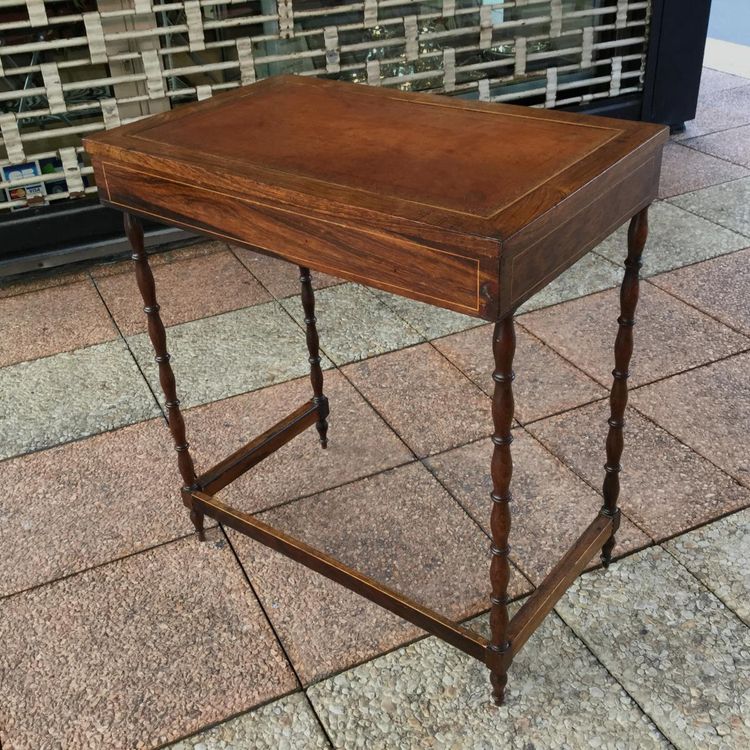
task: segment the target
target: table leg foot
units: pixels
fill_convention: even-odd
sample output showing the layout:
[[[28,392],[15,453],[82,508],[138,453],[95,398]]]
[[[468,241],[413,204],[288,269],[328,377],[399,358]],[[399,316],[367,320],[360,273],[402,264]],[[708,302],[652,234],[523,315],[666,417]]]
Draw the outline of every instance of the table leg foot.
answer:
[[[603,485],[604,504],[601,512],[614,518],[613,533],[602,546],[601,559],[605,568],[609,566],[616,541],[615,536],[618,525],[620,512],[617,506],[620,489],[619,475],[621,470],[620,462],[624,446],[623,430],[628,396],[627,382],[629,374],[628,370],[633,349],[633,328],[635,324],[635,315],[639,294],[639,270],[641,266],[641,257],[648,234],[647,207],[631,218],[628,234],[628,252],[625,264],[625,273],[620,292],[620,315],[618,319],[619,327],[614,346],[615,366],[613,373],[613,383],[610,394],[610,416],[608,420],[609,428],[606,444],[605,478]]]
[[[198,535],[199,540],[203,542],[206,541],[204,525],[204,514],[201,512],[194,509],[190,511],[190,519]]]
[[[505,701],[505,692],[507,684],[507,672],[502,672],[491,671],[490,675],[490,679],[492,687],[493,697],[493,701],[496,706],[502,706]]]
[[[512,435],[511,430],[514,408],[514,400],[512,386],[514,375],[512,367],[516,343],[513,316],[509,316],[495,324],[493,339],[493,348],[495,367],[493,374],[494,390],[492,409],[494,428],[492,439],[494,445],[491,464],[492,490],[491,494],[492,506],[490,522],[492,541],[490,549],[491,554],[490,573],[491,590],[490,625],[491,635],[489,648],[496,654],[505,654],[510,648],[508,637],[509,616],[508,611],[508,587],[511,573],[509,557],[510,549],[508,540],[511,524],[510,504],[511,500],[510,484],[513,469],[511,451]],[[501,667],[491,664],[491,678],[495,702],[502,703],[507,676],[507,664],[503,663]]]
[[[327,419],[319,419],[316,425],[316,429],[319,435],[320,444],[322,449],[327,449],[327,438],[328,424]],[[325,413],[328,414],[328,402],[325,398]],[[319,401],[319,408],[321,405]],[[318,408],[320,412],[322,409]]]
[[[313,401],[318,407],[319,420],[316,425],[322,449],[327,448],[327,439],[329,406],[328,400],[323,394],[323,376],[319,351],[319,339],[316,324],[314,292],[312,286],[312,280],[310,271],[308,267],[299,266],[302,303],[306,328],[306,339],[309,355],[311,382],[314,396]]]
[[[620,509],[616,508],[613,515],[613,521],[612,532],[610,536],[605,542],[602,547],[601,554],[601,561],[604,568],[606,569],[610,566],[612,558],[612,553],[616,543],[616,533],[619,527],[620,521]],[[601,512],[605,515],[610,515],[609,513],[605,512],[607,508],[603,508]]]

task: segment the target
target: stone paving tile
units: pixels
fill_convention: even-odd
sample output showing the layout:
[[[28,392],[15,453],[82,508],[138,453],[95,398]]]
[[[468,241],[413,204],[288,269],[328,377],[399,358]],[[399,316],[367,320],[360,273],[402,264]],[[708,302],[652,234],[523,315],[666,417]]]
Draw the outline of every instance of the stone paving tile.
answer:
[[[164,325],[169,326],[269,301],[271,297],[256,280],[228,250],[224,250],[193,258],[157,264],[153,269],[161,315]],[[99,279],[97,285],[122,334],[129,335],[146,330],[146,316],[143,311],[143,304],[132,267],[128,272]]]
[[[422,465],[415,463],[263,513],[262,520],[318,548],[389,587],[458,621],[488,608],[489,587],[489,540]],[[309,682],[372,657],[423,633],[418,629],[338,585],[236,533],[231,537],[250,579],[303,682]],[[531,588],[515,570],[510,584],[514,597]]]
[[[732,511],[750,505],[750,493],[702,458],[630,408],[626,414],[625,445],[622,463],[620,506],[625,514],[654,539],[658,540],[679,533]],[[566,464],[594,487],[600,488],[603,480],[604,447],[608,429],[609,405],[607,400],[529,425],[529,430],[536,436]]]
[[[365,747],[374,750],[390,750],[394,748],[442,748],[479,750],[549,748],[666,748],[670,747],[652,723],[557,616],[550,615],[515,660],[510,673],[505,706],[497,707],[491,704],[488,670],[479,662],[435,638],[425,639],[308,688],[308,694],[336,748]]]
[[[348,366],[343,371],[356,387],[418,456],[426,456],[492,433],[491,401],[483,392],[427,343]]]
[[[606,572],[599,571],[578,580],[556,607],[566,621],[677,748],[748,748],[750,742],[750,630],[663,549],[652,547],[613,566]]]
[[[750,556],[750,510],[745,510],[668,541],[663,545],[709,589],[714,593],[750,627],[750,571],[746,563]]]
[[[750,347],[750,340],[650,284],[643,282],[636,314],[637,323],[634,333],[635,344],[630,367],[630,386],[637,386],[728,355]],[[609,387],[612,379],[611,372],[614,365],[613,345],[616,337],[619,296],[615,289],[570,302],[553,310],[544,310],[524,316],[522,322],[525,327],[601,384]]]
[[[326,288],[316,294],[316,315],[321,349],[338,365],[361,360],[423,341],[423,337],[367,289],[358,285],[348,283]],[[303,312],[300,297],[291,297],[280,302],[288,312],[303,326]]]
[[[689,193],[669,199],[670,203],[685,209],[720,225],[750,238],[750,178],[744,178]],[[747,240],[745,245],[750,244]]]
[[[697,307],[731,327],[750,336],[750,248],[652,278],[652,283],[668,291],[686,302]]]
[[[212,531],[209,542],[201,545],[194,536],[0,601],[0,682],[3,686],[0,721],[3,744],[15,749],[44,750],[61,747],[83,749],[155,747],[295,689],[297,683],[227,544]]]
[[[76,349],[117,338],[118,333],[93,284],[89,280],[58,287],[53,287],[5,298],[0,298],[0,317],[4,332],[0,338],[0,367]]]
[[[672,137],[677,140],[683,140],[718,131],[722,131],[750,123],[750,85],[744,85],[713,92],[700,98],[698,104],[696,115],[694,119],[685,123],[686,130]]]
[[[371,290],[375,295],[390,308],[427,339],[433,339],[482,325],[486,322],[479,318],[473,317],[379,290]]]
[[[510,536],[511,558],[533,583],[538,584],[596,516],[602,504],[602,498],[570,471],[535,440],[521,430],[515,430],[513,448],[514,471],[511,486],[512,496],[512,526]],[[429,458],[427,462],[438,478],[488,533],[491,508],[490,493],[492,486],[489,474],[492,445],[489,440],[484,440]],[[616,554],[623,554],[648,544],[652,541],[627,520],[623,518],[618,535]],[[598,454],[604,455],[603,439]],[[591,564],[598,565],[598,555]]]
[[[167,332],[167,347],[172,356],[171,363],[176,376],[178,394],[184,407],[205,403],[250,391],[307,374],[309,370],[308,353],[303,333],[275,301],[171,327]],[[148,335],[144,333],[128,338],[128,343],[150,383],[163,404],[163,397],[158,380],[158,370]],[[330,368],[330,363],[325,359],[322,366]]]
[[[117,340],[0,369],[0,459],[59,444],[156,416],[159,412],[150,393],[124,343]]]
[[[649,236],[643,255],[642,277],[646,277],[741,249],[748,245],[748,239],[680,208],[670,202],[656,202],[649,208]],[[613,235],[597,247],[596,251],[619,264],[623,264],[627,249],[627,222]]]
[[[692,148],[705,153],[745,167],[750,167],[750,124],[718,133],[709,134],[685,142]]]
[[[300,276],[298,267],[294,264],[235,245],[230,246],[236,256],[242,263],[275,298],[279,299],[300,294]],[[313,286],[315,290],[342,283],[342,280],[330,275],[316,271],[312,272]]]
[[[635,391],[632,395],[632,402],[637,408],[685,443],[720,467],[743,484],[750,487],[750,453],[748,449],[750,429],[750,381],[747,376],[750,371],[750,353],[741,355],[697,369]]]
[[[164,750],[317,750],[331,747],[303,693],[295,693],[248,713],[169,746]]]
[[[149,264],[153,270],[162,265],[169,264],[195,258],[205,257],[215,253],[227,251],[227,244],[221,241],[206,240],[208,241],[192,242],[186,245],[166,250],[149,251]],[[124,273],[133,273],[133,262],[129,254],[126,256],[98,263],[90,269],[91,276],[96,280]]]
[[[664,150],[659,191],[659,198],[665,198],[692,191],[748,175],[748,170],[739,163],[728,163],[724,155],[708,149],[699,148],[696,144],[703,140],[699,138],[686,141],[681,144],[668,141]],[[726,133],[720,133],[706,138],[723,137]]]
[[[607,390],[566,362],[554,351],[524,330],[521,326],[516,326],[517,345],[513,364],[516,377],[513,386],[515,401],[515,417],[523,423],[565,410],[607,395]],[[433,344],[457,366],[488,395],[492,397],[494,382],[491,376],[493,368],[492,341],[492,324],[439,339]]]
[[[724,90],[748,85],[748,79],[741,76],[730,74],[704,67],[702,71],[700,85],[700,96],[709,102],[711,94]]]
[[[412,453],[339,372],[330,371],[325,374],[324,388],[330,404],[328,447],[323,451],[315,427],[309,428],[222,491],[220,496],[233,506],[248,512],[254,512],[305,495],[313,494],[411,460]],[[308,401],[312,396],[309,378],[300,379],[190,410],[185,415],[189,435],[199,473],[215,464],[286,416],[293,408]]]
[[[193,529],[179,495],[180,479],[168,429],[163,419],[154,420],[0,463],[0,482],[6,489],[0,512],[0,544],[4,551],[0,559],[0,597],[190,533]]]
[[[623,272],[621,268],[591,251],[517,309],[519,314],[543,308],[605,289],[618,286],[621,282]],[[625,257],[623,249],[622,258],[618,258],[618,263]]]

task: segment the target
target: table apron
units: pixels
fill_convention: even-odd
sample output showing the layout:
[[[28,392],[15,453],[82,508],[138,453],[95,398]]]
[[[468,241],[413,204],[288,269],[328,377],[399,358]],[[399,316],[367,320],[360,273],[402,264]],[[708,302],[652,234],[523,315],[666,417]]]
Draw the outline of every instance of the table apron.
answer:
[[[311,216],[300,209],[272,206],[238,193],[191,184],[172,178],[102,161],[95,165],[98,183],[105,186],[102,198],[105,203],[174,225],[264,251],[290,262],[469,315],[490,318],[494,310],[498,271],[496,259],[472,257],[454,249],[431,246],[402,235]]]

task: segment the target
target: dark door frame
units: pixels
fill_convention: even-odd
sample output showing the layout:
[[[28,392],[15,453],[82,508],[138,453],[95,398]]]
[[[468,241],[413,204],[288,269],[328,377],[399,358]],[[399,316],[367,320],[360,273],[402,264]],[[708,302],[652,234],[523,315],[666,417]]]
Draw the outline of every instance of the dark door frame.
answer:
[[[695,118],[711,4],[711,0],[653,0],[640,119],[669,125],[674,132],[684,129],[684,122]]]

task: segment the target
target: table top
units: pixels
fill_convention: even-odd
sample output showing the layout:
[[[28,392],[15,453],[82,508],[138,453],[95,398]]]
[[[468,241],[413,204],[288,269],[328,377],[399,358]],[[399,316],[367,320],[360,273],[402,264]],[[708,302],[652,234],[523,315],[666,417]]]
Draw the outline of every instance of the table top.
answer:
[[[563,264],[568,264],[655,196],[661,149],[667,130],[650,124],[389,90],[306,77],[280,76],[87,138],[84,145],[92,156],[104,201],[229,239],[341,275],[351,265],[351,278],[490,319],[519,300]],[[583,209],[595,217],[593,230],[564,252],[537,248],[516,270],[516,287],[501,301],[500,257],[511,258],[557,230]],[[256,219],[261,210],[266,224],[261,230],[231,226],[231,219],[202,215],[204,207],[232,200]],[[296,231],[307,232],[308,244],[320,244],[322,228],[339,233],[336,252],[322,248],[302,258],[298,251],[306,242],[298,236],[297,254],[279,233],[294,220]],[[463,293],[426,291],[424,281],[416,292],[410,280],[401,289],[396,277],[427,270],[433,285],[450,287],[456,274]],[[593,205],[612,189],[624,195],[615,211]],[[536,279],[537,255],[554,253]],[[415,269],[404,268],[404,253],[414,258]],[[395,275],[383,267],[395,260],[401,267]],[[186,210],[189,205],[203,207],[191,219]],[[364,268],[355,268],[361,255],[367,256]],[[352,249],[344,259],[344,242]],[[642,174],[633,186],[632,174]]]

